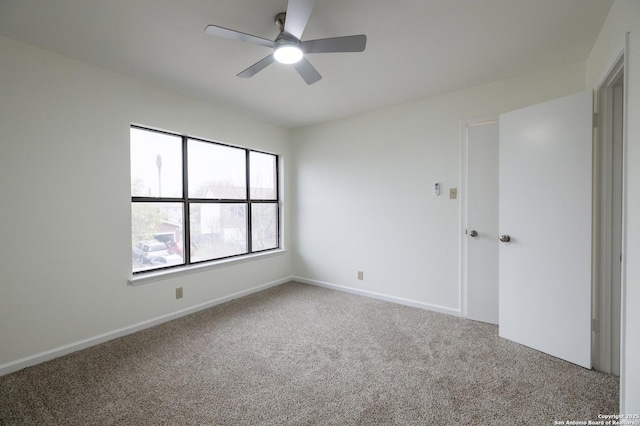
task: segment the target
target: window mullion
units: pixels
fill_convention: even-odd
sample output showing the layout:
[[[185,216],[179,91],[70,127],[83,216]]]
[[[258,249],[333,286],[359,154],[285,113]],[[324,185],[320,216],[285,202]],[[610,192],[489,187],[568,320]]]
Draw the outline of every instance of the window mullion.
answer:
[[[183,224],[183,239],[184,245],[183,249],[184,261],[186,265],[191,264],[191,246],[190,239],[191,241],[190,220],[190,207],[188,189],[188,138],[183,135],[182,140],[183,188],[183,200],[182,198],[184,215]]]
[[[247,253],[253,253],[252,242],[252,209],[251,200],[250,193],[251,195],[250,170],[250,150],[246,150],[246,194],[247,216],[246,220],[247,226]]]
[[[274,159],[275,165],[275,179],[276,211],[276,229],[277,247],[282,247],[281,234],[281,217],[280,210],[281,206],[280,201],[280,187],[279,183],[280,175],[280,157],[276,155]]]

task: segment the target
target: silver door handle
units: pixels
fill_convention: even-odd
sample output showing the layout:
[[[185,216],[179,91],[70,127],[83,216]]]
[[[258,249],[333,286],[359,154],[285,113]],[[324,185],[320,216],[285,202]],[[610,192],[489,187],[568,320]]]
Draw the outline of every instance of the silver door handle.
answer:
[[[506,243],[511,241],[511,239],[509,235],[501,235],[499,239],[500,241]]]
[[[473,237],[477,237],[478,233],[476,230],[471,230],[469,233],[470,236]]]

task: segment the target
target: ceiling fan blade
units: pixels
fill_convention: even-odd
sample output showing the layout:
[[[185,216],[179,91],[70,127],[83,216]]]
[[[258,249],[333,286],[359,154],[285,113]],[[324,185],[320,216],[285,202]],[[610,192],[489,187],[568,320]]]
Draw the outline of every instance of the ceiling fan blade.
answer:
[[[275,61],[275,59],[272,54],[271,54],[266,57],[252,65],[237,75],[237,77],[244,78],[249,78],[256,74],[271,64]]]
[[[311,64],[306,58],[302,58],[301,60],[293,65],[297,71],[304,80],[309,85],[313,84],[321,79],[323,77],[319,73]]]
[[[286,15],[284,31],[293,36],[299,40],[301,38],[309,18],[314,6],[315,0],[289,0]]]
[[[209,35],[235,40],[253,43],[267,47],[274,48],[274,42],[270,40],[248,34],[218,26],[212,25],[208,25],[205,30],[205,33]]]
[[[361,52],[365,50],[367,38],[366,35],[352,35],[354,36],[349,36],[330,38],[311,40],[302,42],[301,46],[304,53],[320,53],[343,52]]]

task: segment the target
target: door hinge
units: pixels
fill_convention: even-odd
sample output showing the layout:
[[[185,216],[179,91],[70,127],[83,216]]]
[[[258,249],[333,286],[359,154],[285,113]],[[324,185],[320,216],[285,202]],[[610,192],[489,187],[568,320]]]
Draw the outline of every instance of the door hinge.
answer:
[[[593,115],[592,120],[592,124],[593,128],[598,128],[599,126],[599,116],[598,114],[594,112]]]
[[[599,325],[598,320],[594,318],[595,319],[592,319],[591,327],[591,331],[597,333],[601,330],[599,330]]]

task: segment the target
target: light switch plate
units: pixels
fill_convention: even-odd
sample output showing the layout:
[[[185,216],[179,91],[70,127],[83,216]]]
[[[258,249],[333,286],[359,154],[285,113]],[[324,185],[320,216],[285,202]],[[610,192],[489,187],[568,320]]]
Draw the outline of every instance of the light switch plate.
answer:
[[[457,188],[450,188],[449,194],[449,198],[452,199],[456,199],[457,197]]]

